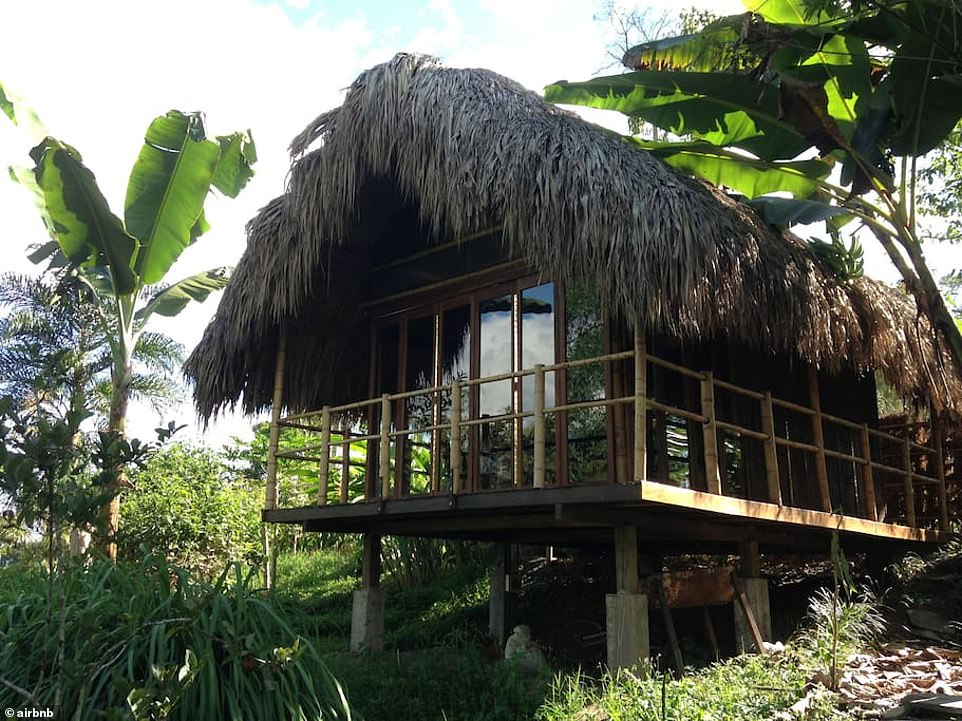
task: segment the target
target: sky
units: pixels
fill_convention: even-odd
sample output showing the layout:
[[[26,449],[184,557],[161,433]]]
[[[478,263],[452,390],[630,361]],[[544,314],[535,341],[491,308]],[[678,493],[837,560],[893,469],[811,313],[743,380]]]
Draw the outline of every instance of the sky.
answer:
[[[171,109],[205,111],[210,135],[250,128],[258,148],[257,175],[237,200],[213,198],[206,207],[212,230],[185,252],[168,277],[173,281],[211,267],[237,263],[245,246],[244,224],[267,202],[283,192],[288,165],[287,144],[314,116],[339,104],[344,90],[360,72],[402,51],[431,53],[450,66],[490,68],[540,92],[545,85],[559,79],[580,80],[599,74],[609,62],[606,47],[613,35],[604,22],[605,0],[356,0],[166,0],[162,3],[139,0],[5,0],[0,6],[0,80],[33,107],[49,132],[76,147],[96,176],[115,212],[120,214],[127,177],[150,119]],[[25,191],[0,178],[0,235],[7,249],[0,258],[0,271],[37,272],[24,257],[26,247],[47,237]],[[174,336],[190,351],[200,338],[219,298],[215,297],[153,327]],[[29,164],[27,152],[34,142],[28,131],[0,124],[0,166]],[[742,12],[740,0],[652,0],[652,18],[695,4],[721,15]],[[252,421],[231,415],[208,430],[206,440],[215,444],[247,431]],[[139,408],[131,414],[131,433],[147,436],[158,418]],[[190,425],[186,437],[199,434],[189,402],[164,416]]]

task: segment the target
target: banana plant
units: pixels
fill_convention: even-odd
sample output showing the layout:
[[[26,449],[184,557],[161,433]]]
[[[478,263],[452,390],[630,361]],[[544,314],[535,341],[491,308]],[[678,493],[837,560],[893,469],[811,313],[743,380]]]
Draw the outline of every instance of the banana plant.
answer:
[[[831,236],[853,219],[868,229],[878,240],[962,371],[962,339],[924,258],[916,210],[917,159],[943,143],[962,118],[962,8],[948,0],[743,0],[747,13],[714,20],[697,33],[645,43],[627,51],[623,61],[634,72],[577,82],[559,82],[545,88],[546,100],[616,110],[674,134],[675,142],[634,141],[672,166],[744,196],[767,221],[780,226],[824,220]]]
[[[34,165],[31,175],[19,177],[40,197],[42,215],[52,240],[30,255],[36,263],[50,258],[66,264],[89,289],[97,309],[100,329],[108,340],[112,358],[108,432],[124,436],[137,344],[153,315],[175,316],[193,301],[202,301],[229,281],[230,268],[213,268],[169,284],[167,274],[182,252],[208,229],[203,206],[212,189],[235,198],[252,176],[257,153],[249,131],[208,138],[202,113],[171,111],[152,120],[129,178],[122,217],[115,216],[77,149],[55,138],[47,137],[30,152]],[[108,476],[107,490],[115,499],[101,511],[108,555],[117,551],[109,539],[117,529],[119,506],[117,495],[123,481],[120,467]]]

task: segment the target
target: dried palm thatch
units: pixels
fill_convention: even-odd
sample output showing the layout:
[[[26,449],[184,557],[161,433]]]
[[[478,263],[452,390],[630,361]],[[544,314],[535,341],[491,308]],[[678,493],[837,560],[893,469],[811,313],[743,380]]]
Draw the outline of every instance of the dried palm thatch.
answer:
[[[962,382],[933,342],[931,330],[904,296],[866,279],[846,286],[796,237],[767,228],[751,210],[704,183],[687,177],[609,133],[541,100],[512,81],[486,70],[443,68],[431,57],[401,55],[362,74],[351,86],[342,106],[317,117],[292,143],[293,164],[287,193],[266,206],[248,225],[249,244],[216,315],[187,364],[199,413],[205,418],[237,404],[250,413],[270,405],[278,328],[289,328],[285,406],[294,411],[360,398],[367,394],[368,326],[360,307],[370,296],[371,254],[379,243],[391,243],[390,223],[405,208],[427,243],[437,243],[499,226],[505,248],[551,279],[594,281],[611,311],[678,338],[708,340],[723,337],[744,345],[790,355],[831,371],[847,368],[877,370],[902,393],[935,399],[942,407],[962,407]]]

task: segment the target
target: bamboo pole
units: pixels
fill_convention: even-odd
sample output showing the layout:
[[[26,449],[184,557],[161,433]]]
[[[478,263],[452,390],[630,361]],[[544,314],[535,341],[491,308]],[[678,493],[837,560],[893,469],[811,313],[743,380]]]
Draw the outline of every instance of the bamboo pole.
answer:
[[[339,499],[340,503],[345,504],[349,502],[349,490],[351,466],[351,443],[346,443],[341,445],[342,458],[341,459],[341,474],[339,494]],[[348,428],[345,433],[346,435],[350,432]]]
[[[813,441],[816,448],[815,455],[815,470],[822,510],[826,512],[832,512],[832,503],[827,471],[823,425],[821,411],[819,386],[817,370],[812,366],[808,366],[809,400],[813,413],[811,417]]]
[[[546,463],[546,447],[545,412],[545,373],[543,364],[536,364],[534,378],[534,397],[533,401],[534,407],[534,436],[533,485],[536,489],[545,487]]]
[[[782,505],[782,501],[778,465],[777,449],[773,407],[771,393],[766,391],[760,402],[761,406],[761,414],[762,430],[768,437],[763,441],[764,447],[764,457],[769,501],[778,505]]]
[[[938,481],[939,525],[940,530],[947,531],[949,527],[948,499],[946,486],[943,441],[943,426],[940,418],[932,408],[931,413],[932,422],[931,424],[932,444],[934,451],[936,476]]]
[[[325,405],[322,410],[321,442],[320,444],[318,505],[326,505],[330,471],[330,450],[331,428],[331,413],[329,405]]]
[[[450,461],[452,477],[452,494],[458,494],[461,489],[461,467],[462,463],[461,436],[462,402],[460,381],[454,380],[452,384],[450,446]]]
[[[718,494],[722,493],[721,481],[717,443],[717,434],[715,412],[714,381],[712,372],[704,372],[704,378],[700,381],[701,387],[701,411],[706,420],[703,426],[703,443],[706,473],[707,488],[709,493]]]
[[[862,474],[864,497],[869,520],[878,521],[878,509],[872,462],[870,437],[867,423],[862,423],[859,434],[861,455],[865,462],[862,466]]]
[[[277,508],[278,498],[277,473],[277,455],[279,443],[280,421],[283,399],[287,336],[286,325],[282,324],[279,331],[278,346],[275,361],[275,370],[266,473],[267,478],[265,494],[265,509],[270,510]]]
[[[390,491],[390,451],[391,403],[388,393],[381,396],[381,418],[379,444],[379,470],[381,485],[381,496],[382,500],[388,499]]]
[[[909,437],[910,429],[906,424],[906,436],[902,441],[902,464],[905,471],[904,482],[906,521],[910,527],[917,527],[917,522],[915,504],[915,498],[913,478],[911,467],[911,445]]]
[[[636,322],[634,330],[634,476],[635,481],[641,481],[647,479],[647,357],[646,342],[643,328],[640,322]]]

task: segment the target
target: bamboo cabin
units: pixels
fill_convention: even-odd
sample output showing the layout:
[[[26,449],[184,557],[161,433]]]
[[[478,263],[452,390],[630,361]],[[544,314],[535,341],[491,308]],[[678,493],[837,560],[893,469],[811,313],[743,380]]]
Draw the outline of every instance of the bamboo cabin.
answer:
[[[386,534],[490,540],[502,543],[599,544],[614,549],[616,583],[608,599],[608,662],[627,666],[646,652],[647,597],[638,572],[638,555],[709,548],[742,552],[743,591],[764,628],[768,592],[756,569],[758,551],[827,549],[834,529],[848,545],[879,552],[896,544],[925,544],[944,539],[959,503],[957,458],[941,426],[962,408],[962,383],[911,299],[865,277],[845,284],[798,237],[765,225],[746,205],[659,162],[623,139],[556,107],[492,71],[445,68],[432,58],[402,55],[359,76],[340,107],[316,117],[293,141],[289,188],[248,223],[248,247],[206,333],[187,363],[199,412],[206,419],[227,408],[273,412],[264,520],[365,535],[364,588],[355,599],[353,645],[377,647],[385,598],[377,585],[379,539]],[[881,382],[922,413],[897,424],[880,422],[876,396]],[[314,480],[300,487],[278,486],[278,467],[306,463]],[[493,600],[504,592],[503,577],[492,581]]]

